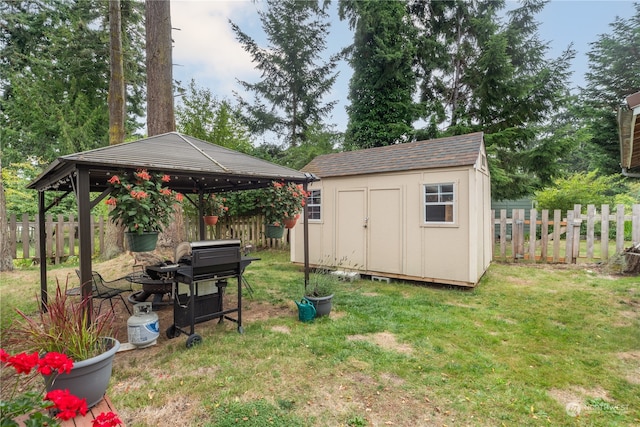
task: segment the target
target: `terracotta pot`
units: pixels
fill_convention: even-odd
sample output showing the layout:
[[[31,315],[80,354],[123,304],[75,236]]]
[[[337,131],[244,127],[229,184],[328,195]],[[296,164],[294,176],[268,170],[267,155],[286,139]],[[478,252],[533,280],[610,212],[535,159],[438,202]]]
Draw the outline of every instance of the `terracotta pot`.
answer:
[[[206,215],[203,217],[205,225],[213,225],[217,224],[218,220],[218,216],[212,216]]]
[[[297,218],[293,217],[295,218],[285,218],[283,221],[284,227],[288,229],[290,229],[294,227],[297,221]]]

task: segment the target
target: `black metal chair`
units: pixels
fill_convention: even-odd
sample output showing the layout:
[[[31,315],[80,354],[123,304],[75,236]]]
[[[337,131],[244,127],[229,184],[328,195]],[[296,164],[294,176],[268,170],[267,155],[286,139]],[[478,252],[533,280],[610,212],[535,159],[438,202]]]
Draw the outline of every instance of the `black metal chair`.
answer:
[[[130,309],[127,303],[121,294],[127,292],[133,291],[130,276],[126,276],[110,281],[106,281],[97,271],[92,271],[92,298],[101,300],[97,311],[99,312],[103,303],[108,300],[111,306],[112,311],[114,311],[114,307],[113,298],[120,298],[124,306],[129,314],[132,314]],[[75,270],[79,278],[80,276],[80,270]]]

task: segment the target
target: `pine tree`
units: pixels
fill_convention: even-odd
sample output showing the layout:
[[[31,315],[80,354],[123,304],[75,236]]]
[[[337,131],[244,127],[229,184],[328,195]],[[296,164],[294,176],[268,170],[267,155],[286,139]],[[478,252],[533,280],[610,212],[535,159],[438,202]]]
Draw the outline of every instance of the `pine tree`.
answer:
[[[349,62],[353,69],[353,75],[350,82],[347,111],[349,119],[345,135],[344,148],[349,149],[366,148],[394,144],[408,141],[413,135],[412,123],[417,117],[417,108],[412,99],[416,89],[416,78],[412,66],[415,55],[415,47],[413,41],[413,31],[404,1],[349,0],[340,2],[340,19],[348,19],[351,29],[355,32],[353,45],[349,49]]]
[[[568,97],[569,63],[575,53],[569,48],[558,58],[549,61],[546,56],[549,47],[538,38],[535,16],[544,6],[545,0],[528,0],[509,12],[507,22],[503,25],[497,13],[504,5],[503,1],[490,2],[453,0],[446,2],[413,2],[411,9],[419,27],[421,98],[425,106],[425,118],[428,124],[425,134],[450,135],[484,131],[492,177],[492,197],[499,200],[521,197],[546,184],[561,172],[557,156],[570,141],[563,138],[555,139],[542,134],[542,125],[565,107]]]
[[[254,94],[255,98],[252,103],[239,97],[250,130],[259,133],[271,131],[286,139],[289,146],[296,146],[308,139],[308,131],[330,113],[336,101],[323,103],[324,96],[329,93],[337,76],[333,71],[337,64],[338,56],[334,55],[325,62],[321,62],[321,54],[325,49],[329,25],[325,2],[321,6],[319,0],[267,0],[267,9],[258,13],[269,43],[269,47],[261,47],[235,24],[231,21],[231,26],[243,48],[251,55],[256,68],[262,71],[262,80],[255,83],[240,81],[244,89]]]

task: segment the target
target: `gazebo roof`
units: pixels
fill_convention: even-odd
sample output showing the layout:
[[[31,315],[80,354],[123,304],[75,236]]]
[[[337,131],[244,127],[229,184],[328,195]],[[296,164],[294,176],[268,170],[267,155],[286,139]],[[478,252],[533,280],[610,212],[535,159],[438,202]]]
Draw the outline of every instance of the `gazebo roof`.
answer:
[[[310,175],[235,151],[186,135],[175,132],[168,133],[130,142],[62,156],[57,159],[39,176],[27,188],[42,190],[73,190],[72,177],[76,169],[83,168],[89,170],[91,191],[102,191],[108,188],[108,180],[112,174],[123,170],[146,169],[171,175],[172,179],[169,186],[174,190],[186,193],[201,190],[205,192],[222,192],[267,187],[272,180],[282,180],[300,183],[311,181],[315,179]]]

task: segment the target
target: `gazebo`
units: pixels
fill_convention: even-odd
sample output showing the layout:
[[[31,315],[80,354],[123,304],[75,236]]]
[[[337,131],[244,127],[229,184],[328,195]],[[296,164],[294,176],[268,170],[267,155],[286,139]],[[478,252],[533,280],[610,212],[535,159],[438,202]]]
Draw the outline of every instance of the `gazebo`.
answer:
[[[51,163],[27,188],[38,190],[38,217],[40,254],[46,254],[45,214],[55,203],[45,206],[45,191],[62,193],[58,200],[72,194],[76,197],[78,208],[79,272],[83,298],[91,295],[91,278],[92,264],[91,253],[90,212],[93,207],[110,194],[111,188],[107,182],[114,173],[146,169],[152,172],[161,172],[171,176],[171,181],[167,185],[171,190],[198,197],[200,224],[200,238],[205,239],[202,201],[205,194],[264,188],[276,180],[301,184],[306,191],[308,183],[317,179],[314,175],[301,172],[219,146],[175,131],[139,140],[62,156]],[[41,256],[40,265],[41,297],[44,310],[47,303],[47,261],[45,256]],[[305,263],[305,284],[308,279],[308,254]],[[308,237],[307,222],[304,221],[304,234]],[[92,199],[92,193],[98,194]]]

